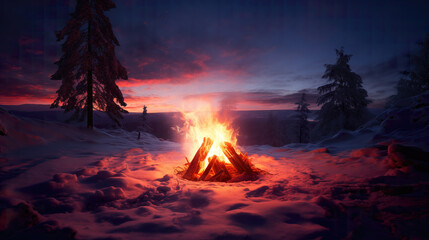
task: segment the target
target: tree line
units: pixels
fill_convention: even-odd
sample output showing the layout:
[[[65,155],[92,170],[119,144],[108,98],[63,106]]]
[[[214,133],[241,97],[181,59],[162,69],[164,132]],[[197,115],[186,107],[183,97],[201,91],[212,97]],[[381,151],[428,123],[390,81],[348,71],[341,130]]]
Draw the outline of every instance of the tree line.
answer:
[[[368,98],[367,92],[362,85],[362,79],[359,75],[352,71],[348,63],[352,55],[345,54],[343,49],[336,49],[337,59],[336,64],[325,64],[326,70],[322,77],[323,79],[327,79],[327,84],[318,87],[319,98],[317,100],[317,105],[321,107],[317,114],[316,120],[317,124],[310,133],[308,118],[309,106],[305,99],[305,93],[302,94],[301,100],[297,102],[298,142],[303,143],[310,141],[310,134],[313,139],[318,139],[332,135],[343,129],[348,130],[355,130],[372,118],[367,108],[368,104],[372,102]],[[422,42],[418,42],[419,48],[416,53],[408,55],[409,61],[409,69],[400,72],[402,76],[398,82],[396,88],[397,93],[387,99],[386,107],[394,107],[402,105],[400,100],[415,96],[429,90],[429,33]]]
[[[73,118],[82,120],[86,118],[88,128],[93,128],[93,109],[103,111],[115,122],[119,125],[124,113],[126,104],[121,91],[115,82],[119,79],[128,79],[127,71],[115,56],[115,48],[119,43],[112,30],[111,24],[104,12],[116,7],[112,0],[78,0],[74,11],[62,30],[56,32],[57,41],[65,40],[62,46],[63,56],[55,63],[59,67],[50,79],[61,81],[61,85],[57,92],[57,97],[51,105],[51,108],[61,107],[65,112],[74,111]],[[367,92],[362,85],[362,78],[356,73],[351,70],[349,63],[352,55],[346,54],[343,48],[336,49],[337,61],[333,64],[325,64],[325,71],[321,78],[328,80],[326,84],[317,88],[319,94],[317,105],[321,107],[317,114],[314,130],[310,133],[308,115],[310,111],[304,92],[297,104],[297,130],[298,142],[303,143],[308,142],[313,138],[315,139],[331,135],[342,129],[354,130],[370,119],[371,116],[367,108],[370,102]],[[417,54],[410,56],[410,69],[402,72],[402,77],[397,84],[397,94],[389,98],[388,105],[396,105],[400,99],[416,95],[429,89],[429,34],[420,44],[420,48]],[[141,130],[148,129],[147,122],[147,109],[144,105]]]

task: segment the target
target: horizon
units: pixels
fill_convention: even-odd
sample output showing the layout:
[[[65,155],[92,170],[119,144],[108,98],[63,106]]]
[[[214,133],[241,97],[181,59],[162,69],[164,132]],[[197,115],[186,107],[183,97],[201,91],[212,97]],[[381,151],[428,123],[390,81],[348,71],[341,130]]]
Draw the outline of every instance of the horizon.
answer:
[[[0,107],[4,107],[8,108],[12,107],[41,107],[46,106],[46,110],[41,110],[23,109],[19,110],[15,109],[7,110],[10,111],[19,111],[32,112],[53,111],[64,111],[60,108],[52,108],[48,107],[51,105],[39,104],[28,104],[8,105],[0,104]],[[232,109],[234,110],[229,110],[227,111],[236,112],[248,112],[267,111],[296,111],[296,109],[272,109],[246,110]],[[190,112],[194,112],[192,111],[171,111],[167,112],[148,112],[148,114],[155,113],[171,113]],[[369,107],[367,108],[370,110],[381,110],[385,108],[383,107],[379,108]],[[142,112],[141,110],[140,112],[134,111],[129,111],[129,113],[137,114],[141,114]],[[318,111],[321,109],[310,109],[311,113],[313,111]],[[221,110],[214,110],[215,112],[218,111],[223,111]],[[103,112],[104,111],[95,110],[99,112]],[[31,106],[25,106],[27,105],[33,105]]]

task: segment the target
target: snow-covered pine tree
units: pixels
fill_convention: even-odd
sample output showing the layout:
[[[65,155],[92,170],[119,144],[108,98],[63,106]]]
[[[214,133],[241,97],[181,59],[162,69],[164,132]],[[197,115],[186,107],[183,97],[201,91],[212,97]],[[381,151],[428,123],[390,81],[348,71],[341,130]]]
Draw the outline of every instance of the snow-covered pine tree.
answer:
[[[150,129],[148,125],[148,116],[147,107],[148,106],[144,105],[143,110],[141,117],[141,124],[139,128],[140,131],[148,131]]]
[[[397,101],[406,98],[417,95],[421,93],[429,90],[429,34],[427,34],[425,39],[418,43],[420,47],[417,53],[410,55],[410,69],[406,71],[401,72],[402,76],[397,85],[397,95],[391,96],[388,102],[388,105],[395,105]]]
[[[147,107],[148,106],[144,105],[142,115],[142,119],[144,124],[146,124],[148,112],[147,114]]]
[[[335,64],[325,64],[326,69],[322,78],[327,79],[328,83],[318,88],[319,94],[320,95],[317,101],[317,105],[322,105],[317,117],[318,123],[316,128],[317,134],[315,135],[324,136],[336,133],[339,129],[354,130],[368,120],[370,115],[367,109],[367,106],[371,101],[367,99],[367,92],[362,86],[362,80],[360,76],[354,72],[352,72],[348,63],[352,55],[345,54],[342,47],[340,50],[336,49],[337,60]]]
[[[93,109],[103,111],[107,113],[109,117],[119,125],[119,120],[123,118],[122,113],[128,113],[121,107],[126,106],[124,98],[120,90],[115,81],[118,79],[128,79],[127,72],[115,56],[115,45],[119,47],[119,43],[114,34],[109,20],[103,12],[116,7],[112,0],[77,0],[76,8],[70,19],[62,30],[56,32],[57,41],[62,41],[65,37],[66,39],[62,46],[63,55],[57,63],[58,69],[50,78],[54,80],[61,80],[62,84],[57,92],[58,96],[51,106],[51,108],[58,107],[61,103],[61,108],[67,112],[75,110],[73,117],[76,118],[80,116],[81,121],[87,114],[87,128],[93,128]]]
[[[308,117],[308,113],[310,113],[310,111],[308,108],[309,104],[306,101],[305,93],[302,93],[300,101],[296,103],[297,107],[296,111],[298,112],[298,133],[299,143],[305,143],[309,142],[310,139]]]

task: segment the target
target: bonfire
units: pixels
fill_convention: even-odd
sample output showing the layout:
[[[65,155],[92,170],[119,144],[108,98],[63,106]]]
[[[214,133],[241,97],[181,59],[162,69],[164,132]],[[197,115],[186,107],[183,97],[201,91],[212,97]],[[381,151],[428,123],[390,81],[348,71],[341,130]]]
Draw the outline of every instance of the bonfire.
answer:
[[[220,121],[217,114],[210,112],[205,112],[201,113],[190,113],[184,114],[186,122],[186,139],[192,143],[185,146],[190,154],[194,153],[192,160],[190,161],[185,156],[186,162],[185,167],[178,171],[179,175],[188,180],[199,181],[232,182],[252,180],[257,180],[262,171],[254,166],[246,153],[241,153],[237,146],[237,132],[231,126],[230,122],[225,120]]]

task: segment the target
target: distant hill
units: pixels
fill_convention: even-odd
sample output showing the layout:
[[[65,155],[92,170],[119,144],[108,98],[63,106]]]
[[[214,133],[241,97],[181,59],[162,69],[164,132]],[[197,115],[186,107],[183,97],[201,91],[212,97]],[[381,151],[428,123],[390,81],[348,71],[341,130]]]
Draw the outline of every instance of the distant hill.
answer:
[[[236,111],[231,114],[233,128],[239,131],[238,140],[239,145],[260,145],[267,144],[275,146],[281,146],[295,141],[294,124],[294,117],[296,112],[293,110],[277,110],[273,111]],[[177,112],[171,113],[148,113],[148,124],[150,128],[149,132],[159,138],[179,142],[185,137],[174,129],[184,126],[184,120],[181,114]],[[17,116],[33,119],[54,122],[64,122],[77,126],[85,126],[86,122],[68,122],[67,120],[71,117],[72,113],[65,114],[61,109],[50,109],[48,105],[24,104],[26,105],[6,106],[0,106],[5,109],[10,113]],[[141,113],[131,113],[129,114],[124,114],[124,119],[122,119],[120,128],[130,131],[137,131],[141,123]],[[94,111],[94,117],[95,127],[100,128],[108,128],[106,129],[118,128],[115,123],[111,121],[107,115],[98,111]],[[274,129],[276,133],[275,136],[271,135]]]
[[[239,130],[238,143],[241,145],[265,145],[280,146],[297,141],[296,124],[296,112],[293,110],[262,110],[258,111],[236,111],[231,113],[232,124],[234,129]],[[176,130],[184,125],[184,120],[180,113],[176,112],[171,112],[167,113],[149,113],[148,118],[149,132],[159,138],[179,142],[183,139],[183,134],[178,133]],[[78,126],[86,126],[86,122],[72,122],[66,121],[71,117],[72,113],[65,114],[61,109],[50,109],[48,105],[25,104],[23,105],[8,106],[0,105],[1,108],[8,110],[11,114],[22,117],[47,121],[58,122],[66,122]],[[141,125],[141,113],[131,113],[123,115],[120,128],[130,131],[136,131]],[[111,129],[118,128],[114,122],[105,114],[95,110],[94,115],[95,127]],[[317,110],[312,112],[309,116],[310,128],[314,127]],[[375,115],[381,109],[370,109]]]

